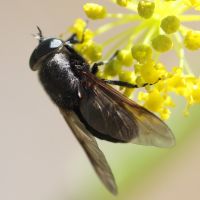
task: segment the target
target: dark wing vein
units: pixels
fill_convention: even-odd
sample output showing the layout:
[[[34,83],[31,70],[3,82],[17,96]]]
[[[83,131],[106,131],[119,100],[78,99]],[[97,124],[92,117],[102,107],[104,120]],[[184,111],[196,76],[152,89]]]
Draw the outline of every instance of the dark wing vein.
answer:
[[[83,72],[87,80],[85,85],[80,87],[80,94],[83,93],[88,95],[80,99],[80,103],[79,107],[82,114],[87,123],[95,129],[103,134],[106,134],[118,139],[137,144],[150,146],[165,147],[170,147],[175,144],[175,140],[173,134],[167,125],[160,119],[148,110],[132,101],[93,75]]]

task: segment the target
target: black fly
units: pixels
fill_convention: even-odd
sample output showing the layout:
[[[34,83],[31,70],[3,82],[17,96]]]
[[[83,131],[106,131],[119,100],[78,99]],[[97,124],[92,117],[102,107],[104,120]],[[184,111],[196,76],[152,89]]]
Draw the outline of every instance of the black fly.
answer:
[[[52,100],[58,107],[72,131],[84,149],[99,177],[110,192],[117,195],[117,189],[113,175],[104,155],[98,146],[94,137],[116,143],[118,142],[123,143],[130,142],[136,144],[160,147],[164,148],[173,146],[176,142],[171,131],[165,123],[149,111],[126,97],[108,85],[107,83],[117,85],[134,88],[138,86],[124,82],[118,81],[101,80],[95,76],[98,70],[98,66],[106,64],[116,56],[117,52],[108,60],[103,62],[95,63],[90,71],[89,65],[70,45],[84,42],[76,39],[76,35],[72,35],[66,42],[56,38],[50,38],[44,39],[41,31],[38,27],[39,33],[39,44],[33,52],[30,58],[30,68],[34,71],[39,70],[39,78],[45,90]]]

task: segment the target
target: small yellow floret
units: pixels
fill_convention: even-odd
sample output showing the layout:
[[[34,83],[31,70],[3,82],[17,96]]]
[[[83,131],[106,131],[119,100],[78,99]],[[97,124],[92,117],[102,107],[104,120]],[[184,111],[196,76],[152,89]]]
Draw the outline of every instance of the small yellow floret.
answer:
[[[102,46],[97,44],[93,42],[91,42],[91,44],[87,49],[85,53],[88,58],[93,62],[95,62],[101,59],[102,53]]]
[[[191,94],[195,103],[200,103],[200,90],[198,87],[197,89],[193,89],[191,92]]]
[[[142,101],[146,100],[146,99],[148,95],[148,93],[139,92],[138,97],[138,101]]]
[[[76,19],[75,22],[75,24],[69,28],[67,32],[60,35],[60,37],[62,37],[66,34],[70,32],[71,32],[77,35],[78,40],[81,40],[83,36],[83,32],[86,25],[86,22],[81,19]]]
[[[97,74],[95,75],[101,79],[108,79],[108,80],[112,79],[112,77],[108,75],[106,75],[103,71],[99,71],[96,73]]]
[[[147,109],[148,109],[154,112],[159,112],[163,106],[164,104],[164,100],[160,94],[159,92],[155,91],[151,93],[147,96],[145,106],[146,104]]]
[[[188,6],[195,7],[195,10],[200,10],[200,1],[198,0],[183,0],[183,3]]]
[[[163,53],[172,49],[173,44],[170,38],[164,35],[160,35],[156,36],[153,40],[152,38],[152,45],[154,49],[158,52]]]
[[[145,63],[145,61],[148,62],[152,62],[153,51],[151,47],[149,45],[143,44],[137,44],[139,45],[134,45],[131,49],[132,55],[134,59],[138,61],[138,62],[142,64],[143,63]]]
[[[154,66],[156,70],[158,70],[162,73],[167,71],[167,70],[162,63],[159,63]]]
[[[146,63],[142,65],[140,71],[142,78],[143,76],[144,81],[150,84],[153,84],[157,82],[158,81],[160,72],[153,67],[155,66],[151,63]]]
[[[130,97],[130,96],[133,92],[135,89],[133,88],[128,88],[126,87],[125,91],[123,93],[125,96]]]
[[[121,63],[117,60],[111,60],[110,62],[106,64],[104,69],[104,73],[107,75],[113,76],[113,77],[118,75],[120,72],[122,68],[122,67]]]
[[[93,3],[88,3],[84,5],[83,8],[88,18],[90,18],[94,20],[102,19],[106,17],[106,8],[100,5]]]
[[[148,93],[152,93],[153,91],[151,88],[151,86],[149,84],[145,86],[145,88]]]
[[[142,78],[144,77],[138,76],[137,75],[136,81],[137,87],[142,87],[145,83],[144,79]]]
[[[169,113],[170,115],[170,110],[165,108],[161,109],[159,112],[160,116],[163,121],[167,120],[170,116]]]
[[[183,70],[181,67],[172,67],[172,71],[174,72],[176,76],[182,76]]]
[[[186,35],[184,40],[184,44],[187,49],[191,50],[195,51],[193,50],[198,50],[199,47],[200,49],[200,31],[188,31]]]
[[[154,2],[146,1],[140,1],[138,5],[138,8],[137,8],[139,16],[143,18],[148,19],[153,15],[155,7],[155,3]]]
[[[136,78],[135,73],[130,71],[121,70],[119,74],[119,81],[126,82],[133,84],[136,84],[136,80],[135,82]],[[125,87],[122,86],[120,86],[120,90],[121,90]]]
[[[134,66],[135,72],[135,74],[139,74],[140,72],[141,64],[136,63]]]
[[[116,3],[122,7],[127,7],[131,1],[132,0],[116,0]]]
[[[163,95],[164,103],[165,106],[174,107],[177,105],[171,100],[171,97],[167,96],[167,97]]]
[[[120,62],[123,66],[129,67],[133,64],[134,60],[132,56],[131,51],[125,50],[120,50],[117,55],[118,62],[119,60]]]
[[[163,20],[162,18],[161,24],[160,26],[165,33],[169,34],[174,33],[179,29],[180,25],[180,20],[175,16],[169,16],[165,17]]]
[[[159,80],[155,85],[154,83],[154,88],[158,90],[159,93],[160,91],[160,93],[164,91],[165,86],[165,82],[161,80]]]

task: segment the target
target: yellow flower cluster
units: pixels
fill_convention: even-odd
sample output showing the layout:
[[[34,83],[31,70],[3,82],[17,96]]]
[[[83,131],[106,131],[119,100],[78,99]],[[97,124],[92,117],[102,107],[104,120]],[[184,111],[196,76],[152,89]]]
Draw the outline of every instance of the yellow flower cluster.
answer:
[[[188,6],[195,7],[195,10],[200,10],[200,1],[198,0],[183,0],[183,3]]]
[[[200,81],[193,74],[185,57],[184,44],[187,49],[194,51],[200,49],[200,31],[196,31],[192,30],[187,27],[182,25],[182,22],[187,21],[200,20],[200,15],[183,15],[185,11],[194,6],[197,11],[200,7],[200,0],[167,0],[163,1],[157,0],[152,1],[118,0],[110,0],[110,1],[123,7],[126,7],[134,13],[126,14],[119,13],[115,14],[107,13],[105,7],[97,4],[89,3],[84,6],[84,10],[87,16],[93,20],[102,19],[106,17],[117,19],[114,21],[103,25],[93,32],[87,28],[84,33],[84,42],[81,44],[76,44],[75,48],[87,61],[94,62],[101,60],[106,60],[112,56],[117,50],[120,50],[115,58],[104,66],[98,70],[97,77],[104,79],[112,79],[118,75],[119,81],[127,82],[141,87],[145,85],[146,92],[139,92],[137,101],[141,101],[145,107],[153,112],[158,113],[163,120],[168,119],[171,113],[169,109],[175,105],[170,96],[172,92],[178,95],[185,97],[188,101],[184,114],[188,116],[188,108],[195,103],[200,103]],[[174,48],[179,60],[179,66],[174,66],[165,68],[164,64],[158,61],[161,53],[167,52]],[[100,45],[94,42],[94,38],[99,35],[105,33],[115,27],[125,24],[131,23],[127,30],[121,29],[122,31]],[[84,28],[86,24],[83,20],[77,19],[72,27],[69,28],[67,32],[61,35],[62,36],[70,32],[75,33],[80,41],[82,39]],[[135,89],[120,86],[119,90],[122,90],[123,94],[129,97],[133,97]],[[107,45],[118,40],[110,51],[102,59],[102,51]],[[138,26],[131,26],[133,22],[138,22]],[[134,66],[134,70],[130,68]],[[184,39],[180,36],[183,35]]]

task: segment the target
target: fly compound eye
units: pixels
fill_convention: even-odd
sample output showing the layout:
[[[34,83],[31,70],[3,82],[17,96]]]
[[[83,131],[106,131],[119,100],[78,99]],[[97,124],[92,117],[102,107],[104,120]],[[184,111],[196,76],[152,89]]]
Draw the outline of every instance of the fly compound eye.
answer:
[[[32,70],[36,70],[38,68],[36,67],[35,66],[38,61],[39,60],[43,57],[47,55],[57,49],[62,45],[62,41],[58,39],[54,38],[51,38],[47,39],[41,42],[34,50],[30,58],[29,63],[30,67]]]

